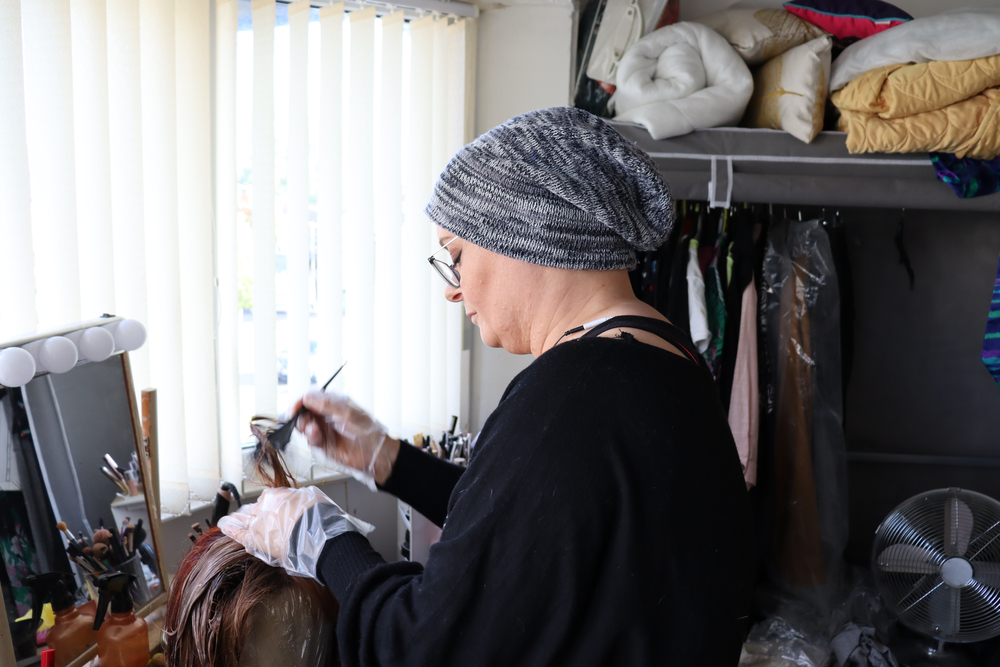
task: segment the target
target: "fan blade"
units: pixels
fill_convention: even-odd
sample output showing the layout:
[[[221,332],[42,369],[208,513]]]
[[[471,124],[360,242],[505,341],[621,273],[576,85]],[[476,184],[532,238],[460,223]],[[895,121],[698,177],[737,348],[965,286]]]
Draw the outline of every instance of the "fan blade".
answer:
[[[878,563],[880,570],[888,572],[897,572],[921,574],[933,574],[939,571],[936,555],[928,549],[908,544],[896,544],[890,546],[881,552],[878,558]]]
[[[950,498],[945,504],[945,542],[944,546],[946,555],[950,557],[963,556],[967,550],[973,526],[973,515],[967,504],[956,498]]]
[[[944,635],[956,635],[960,629],[961,597],[961,590],[942,584],[930,594],[928,602],[930,620],[936,633]]]
[[[974,579],[978,582],[993,589],[1000,589],[1000,563],[984,562],[972,562],[974,573]]]

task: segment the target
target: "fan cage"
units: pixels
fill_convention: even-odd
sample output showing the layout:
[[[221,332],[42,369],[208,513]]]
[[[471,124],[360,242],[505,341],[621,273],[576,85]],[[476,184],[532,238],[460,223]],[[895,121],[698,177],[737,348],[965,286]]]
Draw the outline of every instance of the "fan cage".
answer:
[[[872,571],[879,591],[890,610],[910,629],[948,642],[971,642],[985,640],[1000,634],[1000,503],[985,495],[963,489],[939,489],[910,498],[890,513],[876,531],[872,555]],[[966,559],[972,566],[973,578],[966,587],[952,587],[941,578],[941,567],[945,561],[956,556]]]

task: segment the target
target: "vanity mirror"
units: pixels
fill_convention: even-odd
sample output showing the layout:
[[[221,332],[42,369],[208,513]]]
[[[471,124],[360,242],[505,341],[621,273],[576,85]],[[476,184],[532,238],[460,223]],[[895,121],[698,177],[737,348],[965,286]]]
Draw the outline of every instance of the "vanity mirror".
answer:
[[[94,614],[96,597],[93,574],[116,570],[134,575],[132,594],[138,614],[145,616],[166,603],[167,593],[159,541],[159,525],[157,507],[147,500],[149,465],[144,452],[139,413],[128,358],[119,336],[111,356],[90,354],[101,361],[86,361],[86,338],[107,339],[105,334],[89,336],[78,332],[97,327],[112,331],[122,318],[102,318],[67,330],[0,345],[0,355],[16,346],[33,353],[38,374],[21,386],[0,387],[0,558],[3,562],[0,578],[3,600],[0,622],[0,663],[7,665],[35,656],[46,646],[36,646],[37,620],[19,620],[32,612],[33,602],[44,595],[49,602],[54,596],[37,583],[61,579],[84,613]],[[40,352],[38,342],[55,336],[79,345],[78,361],[63,373],[46,372],[46,359]],[[96,646],[68,654],[57,649],[57,664],[76,666],[94,657]],[[38,577],[46,573],[62,573],[62,577]]]

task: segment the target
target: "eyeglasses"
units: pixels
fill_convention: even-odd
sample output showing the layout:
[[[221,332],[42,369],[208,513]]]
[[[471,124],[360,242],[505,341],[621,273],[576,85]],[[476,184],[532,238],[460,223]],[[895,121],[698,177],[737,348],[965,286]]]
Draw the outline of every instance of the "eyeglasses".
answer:
[[[461,279],[460,275],[455,267],[455,263],[447,263],[435,256],[440,253],[459,237],[456,236],[446,243],[428,258],[429,262],[448,285],[454,288],[459,288]]]

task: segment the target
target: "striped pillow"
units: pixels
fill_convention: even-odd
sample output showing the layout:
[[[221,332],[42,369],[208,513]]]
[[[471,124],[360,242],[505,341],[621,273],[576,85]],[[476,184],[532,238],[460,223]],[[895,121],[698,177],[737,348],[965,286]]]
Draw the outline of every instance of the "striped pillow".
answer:
[[[847,43],[864,38],[913,19],[908,13],[886,2],[879,0],[794,0],[783,5],[786,10],[832,34],[842,43]]]

